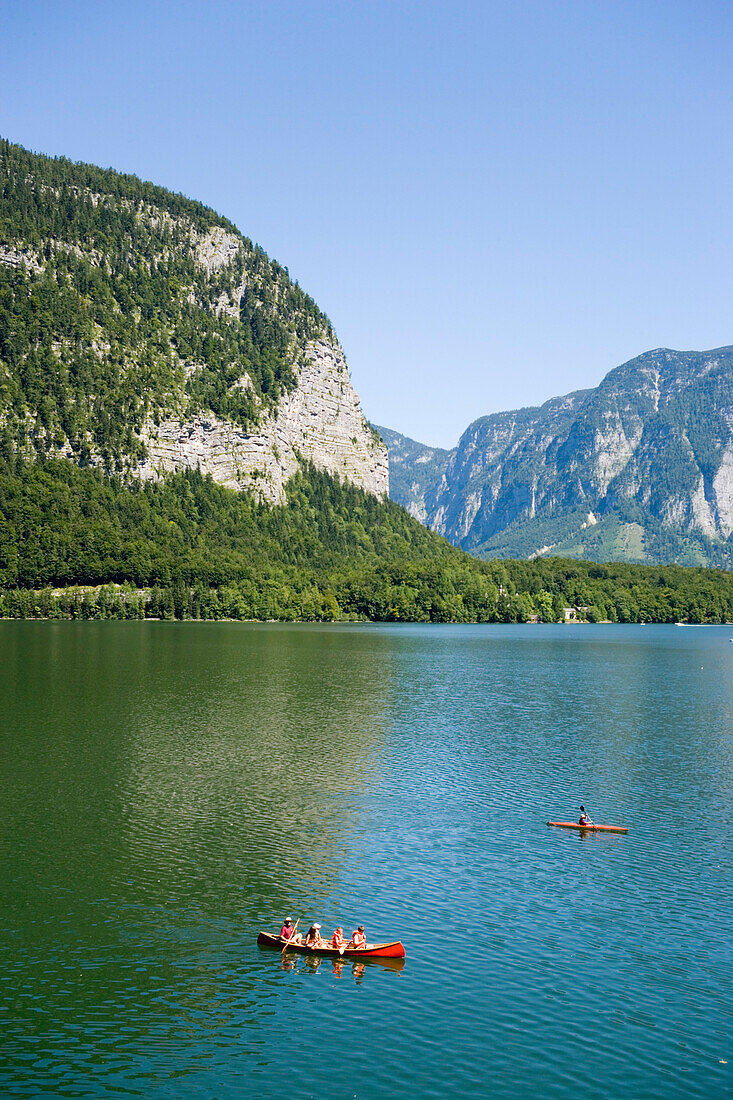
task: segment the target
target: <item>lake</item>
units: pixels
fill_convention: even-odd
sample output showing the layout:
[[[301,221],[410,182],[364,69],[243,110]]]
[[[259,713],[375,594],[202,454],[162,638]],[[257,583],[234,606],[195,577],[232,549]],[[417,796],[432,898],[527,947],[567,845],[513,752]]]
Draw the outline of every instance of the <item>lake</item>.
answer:
[[[0,622],[2,802],[0,840],[0,1092],[9,1097],[378,1097],[711,1098],[733,1091],[733,648],[731,627],[304,625],[209,623]],[[285,957],[255,946],[259,928],[278,930],[284,916],[350,932],[362,922],[370,940],[402,938],[408,955],[403,969]],[[576,819],[581,801],[596,821],[630,826],[629,835],[587,835],[546,827],[547,819]]]

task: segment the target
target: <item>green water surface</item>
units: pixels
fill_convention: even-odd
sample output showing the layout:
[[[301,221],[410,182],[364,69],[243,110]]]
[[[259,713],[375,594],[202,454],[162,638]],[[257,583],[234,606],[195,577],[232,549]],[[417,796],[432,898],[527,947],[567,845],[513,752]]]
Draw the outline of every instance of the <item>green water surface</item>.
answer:
[[[324,626],[173,623],[1,623],[0,628],[0,814],[0,1092],[9,1097],[331,1097],[718,1097],[733,1090],[732,984],[733,900],[733,648],[730,628],[583,626]],[[285,958],[255,946],[259,928],[277,929],[286,915],[350,930],[364,922],[369,939],[403,939],[408,955],[403,970]],[[546,819],[575,817],[582,800],[596,820],[630,825],[629,836],[584,835],[546,828]]]

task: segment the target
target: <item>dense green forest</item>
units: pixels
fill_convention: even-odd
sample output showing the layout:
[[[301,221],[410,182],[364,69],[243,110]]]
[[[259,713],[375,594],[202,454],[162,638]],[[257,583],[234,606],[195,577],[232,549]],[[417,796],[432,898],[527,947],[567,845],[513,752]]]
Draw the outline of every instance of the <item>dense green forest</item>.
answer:
[[[312,338],[333,334],[328,319],[280,266],[211,209],[131,176],[36,154],[0,139],[0,343],[0,426],[8,446],[11,441],[30,454],[48,455],[62,449],[84,465],[93,457],[112,473],[138,463],[145,450],[139,434],[146,419],[207,409],[248,428],[296,382],[292,367]],[[224,267],[206,265],[211,232],[219,230],[234,244]],[[245,373],[252,385],[240,385]]]
[[[495,622],[560,621],[566,607],[576,608],[579,620],[623,622],[724,622],[733,620],[733,573],[675,566],[598,565],[574,560],[550,559],[479,562],[427,530],[396,504],[382,500],[307,466],[289,482],[287,505],[273,508],[222,487],[196,473],[179,474],[159,483],[131,483],[63,460],[27,461],[5,454],[0,468],[0,614],[6,617],[336,620]]]

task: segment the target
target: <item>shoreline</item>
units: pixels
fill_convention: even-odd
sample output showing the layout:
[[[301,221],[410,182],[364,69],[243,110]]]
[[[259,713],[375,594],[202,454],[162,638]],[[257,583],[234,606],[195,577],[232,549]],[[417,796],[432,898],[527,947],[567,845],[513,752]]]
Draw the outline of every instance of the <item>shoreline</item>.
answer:
[[[163,618],[159,616],[125,617],[84,617],[40,615],[20,616],[0,615],[0,623],[23,622],[68,623],[168,623],[177,625],[188,624],[218,624],[304,626],[359,626],[370,625],[393,626],[424,626],[437,627],[460,626],[521,627],[583,627],[602,626],[621,627],[670,626],[685,627],[733,627],[733,620],[722,620],[707,622],[689,622],[662,620],[653,620],[621,622],[610,620],[599,620],[595,622],[580,620],[571,622],[561,621],[514,622],[499,620],[456,620],[438,621],[428,620],[348,618],[320,619],[274,618],[234,618],[230,617],[210,618]]]

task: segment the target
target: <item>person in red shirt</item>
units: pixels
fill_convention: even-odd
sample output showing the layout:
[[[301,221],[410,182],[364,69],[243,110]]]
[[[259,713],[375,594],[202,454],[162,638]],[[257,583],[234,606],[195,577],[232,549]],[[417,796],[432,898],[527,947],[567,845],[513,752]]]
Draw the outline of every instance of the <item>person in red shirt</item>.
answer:
[[[302,940],[302,936],[294,930],[291,918],[286,918],[280,934],[283,940],[294,943],[300,943]]]
[[[351,942],[351,946],[355,949],[366,949],[366,938],[363,925],[359,925],[356,931],[353,932]]]

